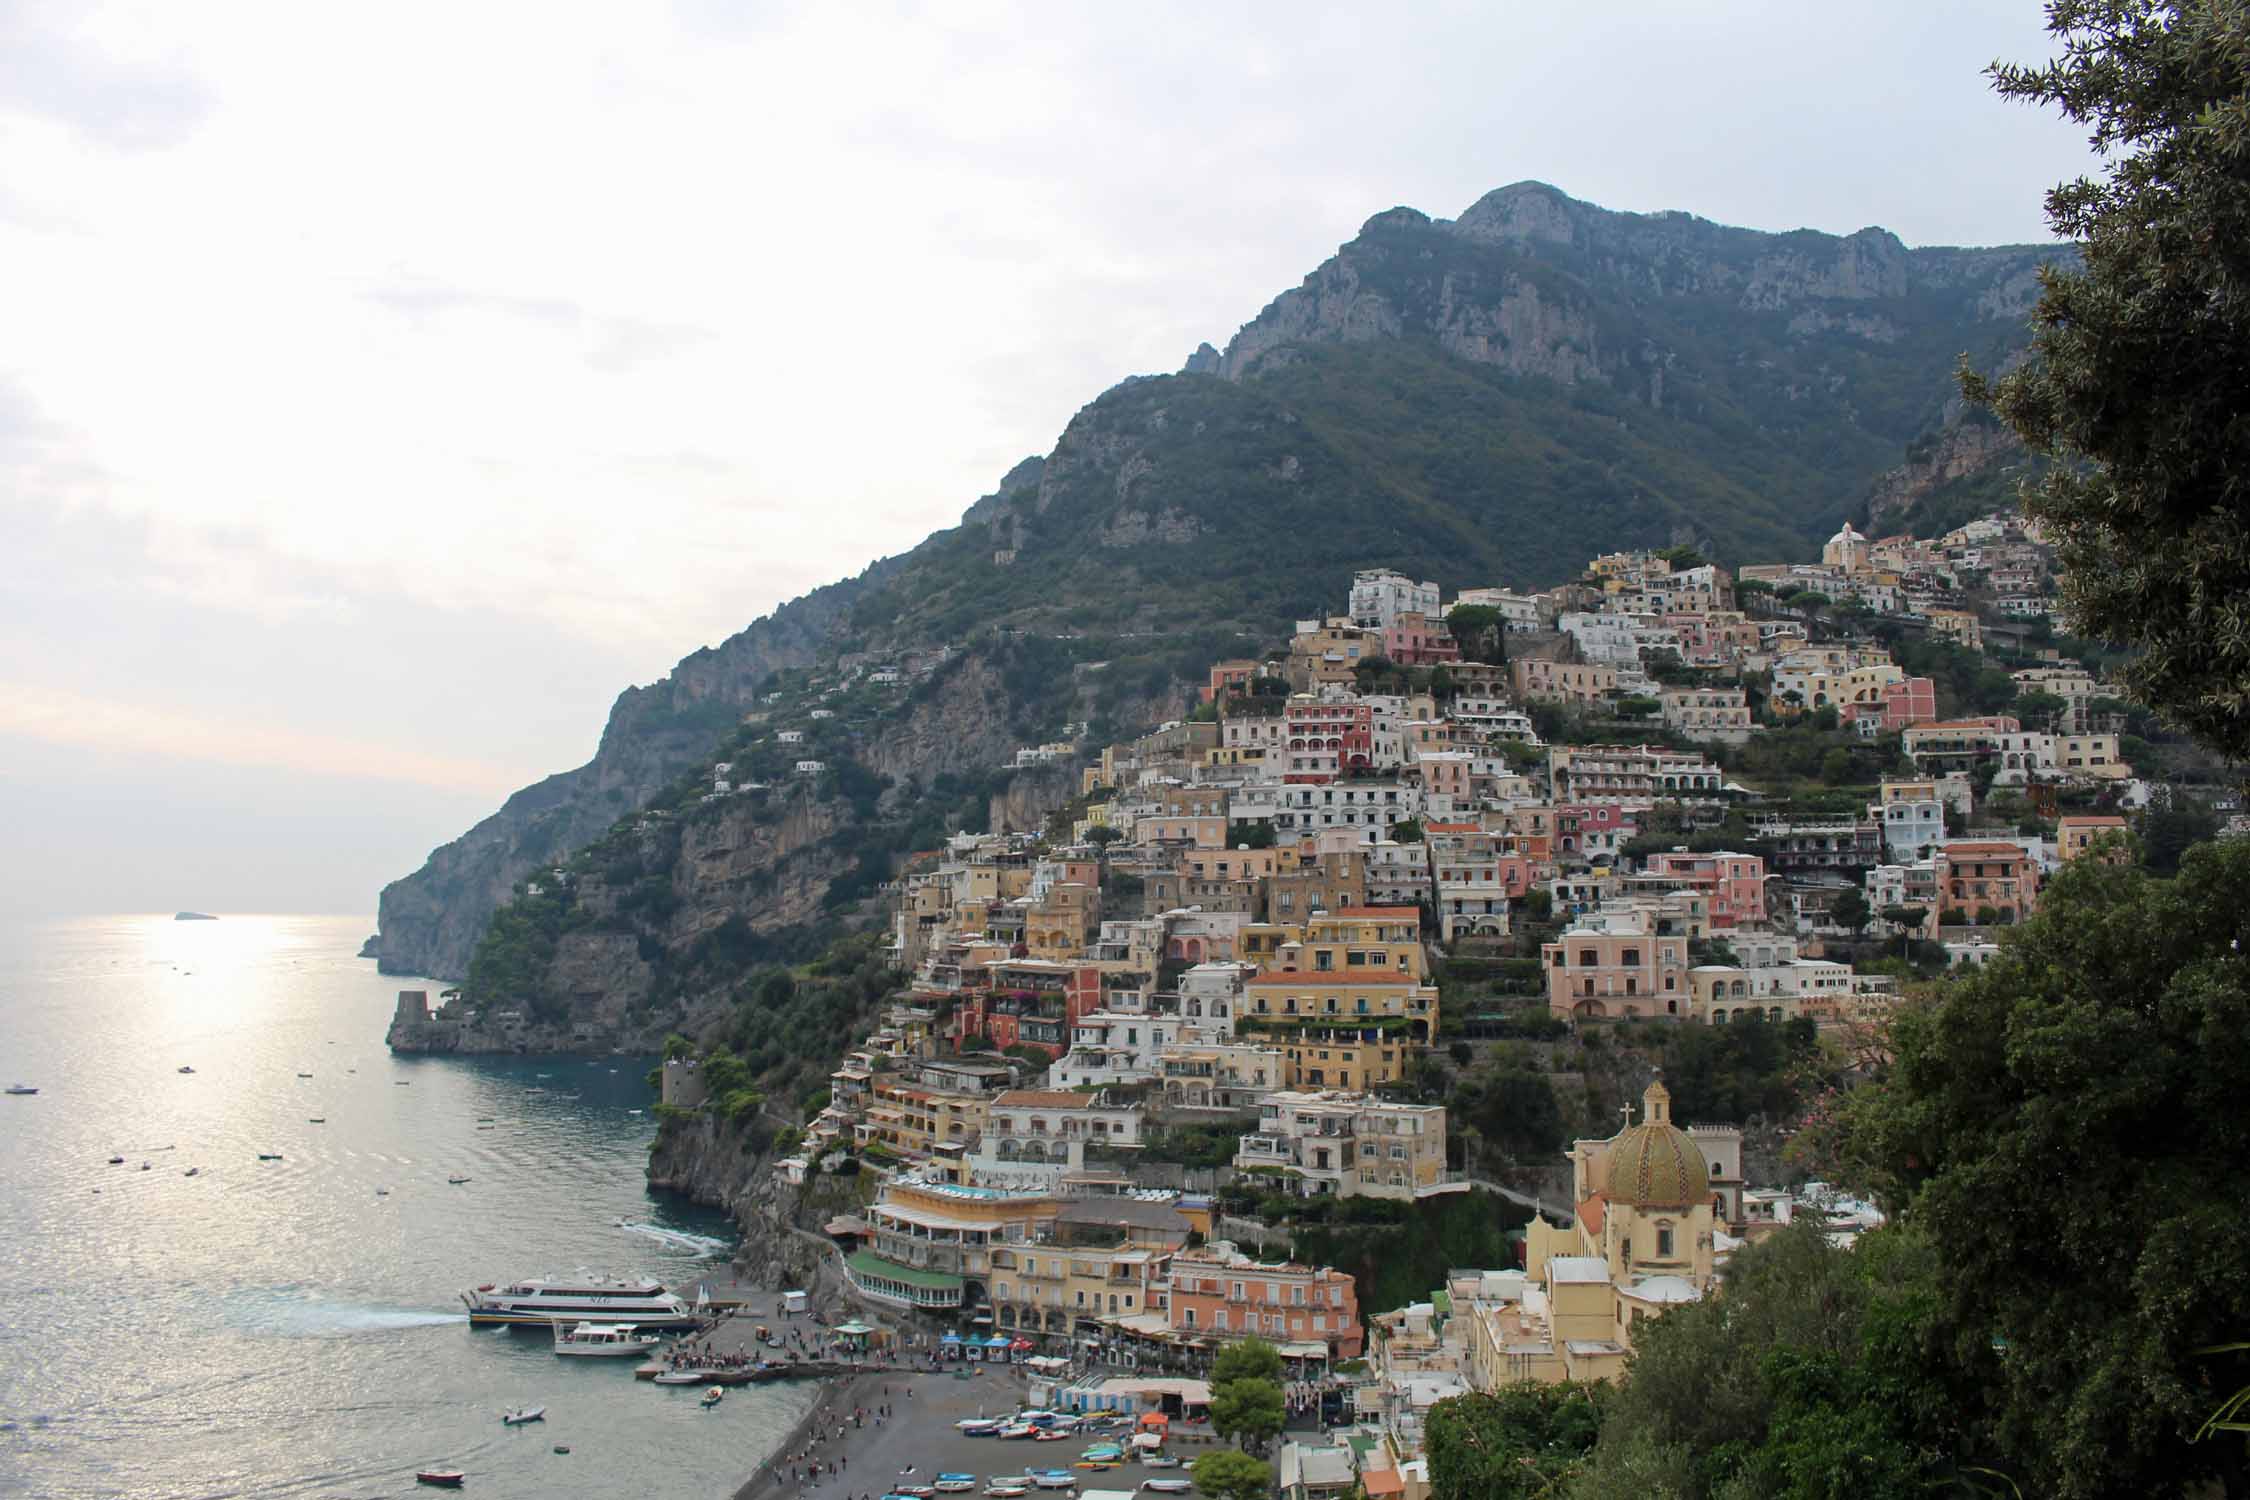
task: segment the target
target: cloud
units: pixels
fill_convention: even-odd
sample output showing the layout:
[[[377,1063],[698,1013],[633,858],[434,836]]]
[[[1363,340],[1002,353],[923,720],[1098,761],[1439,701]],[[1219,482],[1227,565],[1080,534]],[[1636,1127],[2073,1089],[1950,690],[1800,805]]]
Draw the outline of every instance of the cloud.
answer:
[[[17,736],[48,745],[160,759],[183,758],[241,768],[263,768],[352,779],[403,783],[444,791],[500,794],[530,779],[525,768],[409,750],[370,741],[301,732],[282,725],[212,717],[135,702],[101,698],[29,682],[0,682],[0,736]]]
[[[209,114],[214,104],[206,86],[171,56],[139,57],[108,49],[68,26],[79,7],[18,2],[0,8],[0,111],[62,125],[83,138],[111,148],[132,151],[163,149],[184,142]]]

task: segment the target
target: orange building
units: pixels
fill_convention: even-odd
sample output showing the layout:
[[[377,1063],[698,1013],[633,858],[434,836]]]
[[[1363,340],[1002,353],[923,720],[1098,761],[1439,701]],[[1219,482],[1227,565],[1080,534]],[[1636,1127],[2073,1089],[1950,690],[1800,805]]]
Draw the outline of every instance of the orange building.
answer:
[[[2021,922],[2037,909],[2038,871],[2029,854],[2017,843],[1980,841],[1947,843],[1939,852],[1939,889],[1944,908],[1974,917],[1982,908],[1992,908],[2004,922]]]
[[[1363,1334],[1352,1276],[1340,1270],[1309,1267],[1291,1262],[1263,1263],[1220,1247],[1179,1251],[1172,1258],[1167,1319],[1175,1335],[1226,1337],[1256,1335],[1276,1344],[1324,1342],[1335,1359],[1357,1358],[1363,1349]]]

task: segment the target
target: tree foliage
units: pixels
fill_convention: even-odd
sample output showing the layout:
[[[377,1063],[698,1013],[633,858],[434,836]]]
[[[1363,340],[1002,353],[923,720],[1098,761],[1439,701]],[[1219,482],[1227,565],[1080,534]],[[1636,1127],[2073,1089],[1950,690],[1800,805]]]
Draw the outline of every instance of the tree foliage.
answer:
[[[2003,97],[2056,107],[2108,155],[2105,174],[2056,186],[2046,203],[2057,236],[2080,243],[2082,264],[2043,270],[2031,361],[1991,383],[1964,371],[1965,393],[1992,405],[2034,451],[2058,460],[2025,498],[2026,511],[2050,528],[2063,567],[2065,600],[2076,630],[2144,648],[2123,670],[2129,688],[2214,746],[2238,758],[2250,753],[2250,392],[2250,255],[2250,11],[2238,3],[2188,4],[2173,0],[2054,0],[2048,18],[2063,55],[2040,66],[1996,66],[1994,84]]]
[[[2250,1326],[2249,1112],[2241,1104],[2250,1071],[2250,846],[2206,844],[2188,852],[2174,881],[2086,859],[2068,865],[1997,960],[1893,1017],[1891,1073],[1847,1101],[1847,1127],[1905,1218],[1937,1248],[1951,1383],[1977,1394],[1991,1445],[2028,1493],[2070,1497],[2181,1492],[2215,1478],[2240,1495],[2248,1484],[2240,1442],[2188,1440],[2226,1392],[2243,1383],[2244,1356],[2204,1357],[2195,1351],[2240,1338]]]
[[[1578,1473],[1600,1430],[1602,1408],[1610,1392],[1597,1384],[1524,1384],[1446,1399],[1432,1406],[1424,1431],[1433,1500],[1497,1500],[1555,1493],[1556,1483]]]
[[[1214,1500],[1268,1500],[1274,1481],[1272,1467],[1265,1462],[1234,1449],[1216,1449],[1198,1456],[1189,1469],[1198,1491]]]

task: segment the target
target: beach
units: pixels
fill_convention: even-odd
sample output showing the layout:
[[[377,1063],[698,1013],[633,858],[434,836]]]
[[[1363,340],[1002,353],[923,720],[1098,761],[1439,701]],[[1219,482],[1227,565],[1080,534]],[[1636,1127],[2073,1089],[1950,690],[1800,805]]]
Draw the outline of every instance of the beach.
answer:
[[[980,1490],[995,1474],[1019,1474],[1030,1468],[1069,1467],[1092,1438],[1049,1444],[966,1436],[954,1425],[963,1419],[1012,1412],[1022,1404],[1026,1391],[1026,1374],[1016,1367],[969,1365],[967,1379],[950,1369],[942,1373],[886,1370],[829,1381],[817,1404],[774,1458],[735,1492],[734,1500],[777,1500],[805,1495],[830,1500],[880,1496],[897,1484],[927,1484],[941,1471],[976,1474]],[[1133,1489],[1153,1474],[1185,1475],[1184,1469],[1148,1470],[1134,1462],[1115,1469],[1082,1473],[1082,1488]],[[804,1478],[804,1458],[796,1459],[798,1478],[791,1478],[792,1457],[808,1453],[824,1470],[817,1480]],[[855,1429],[851,1417],[856,1407],[869,1413]],[[891,1414],[877,1423],[873,1415],[887,1403]],[[847,1466],[836,1472],[829,1468],[841,1458]]]

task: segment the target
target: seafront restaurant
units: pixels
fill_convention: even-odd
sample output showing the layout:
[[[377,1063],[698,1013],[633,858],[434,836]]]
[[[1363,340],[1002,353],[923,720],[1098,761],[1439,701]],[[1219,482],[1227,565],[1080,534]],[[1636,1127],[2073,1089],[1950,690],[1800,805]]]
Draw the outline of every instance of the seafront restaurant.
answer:
[[[962,1305],[965,1282],[961,1276],[902,1265],[863,1249],[844,1258],[845,1273],[856,1289],[867,1297],[904,1307],[937,1311],[957,1309]]]

